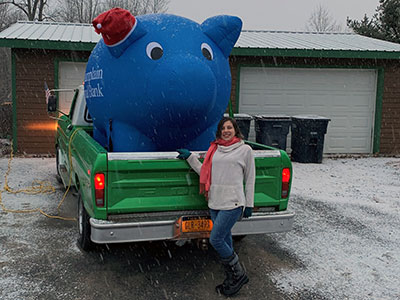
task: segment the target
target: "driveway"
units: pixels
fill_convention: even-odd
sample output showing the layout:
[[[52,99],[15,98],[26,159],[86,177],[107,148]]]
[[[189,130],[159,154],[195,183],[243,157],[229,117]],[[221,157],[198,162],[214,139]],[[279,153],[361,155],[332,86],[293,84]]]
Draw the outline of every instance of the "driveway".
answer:
[[[234,244],[249,274],[250,281],[234,299],[399,299],[400,239],[400,158],[370,158],[324,159],[322,164],[293,164],[294,175],[290,206],[296,213],[294,229],[290,233],[250,236]],[[76,222],[48,218],[38,213],[12,213],[0,210],[0,299],[221,299],[225,298],[214,293],[214,287],[223,280],[223,271],[213,250],[203,251],[194,244],[187,244],[180,247],[171,242],[143,243],[101,246],[89,253],[81,251],[76,244]],[[8,183],[14,190],[29,186],[34,179],[49,180],[55,188],[55,193],[34,195],[1,193],[3,205],[10,209],[23,209],[39,208],[51,215],[57,214],[57,206],[61,199],[64,191],[55,178],[55,158],[13,158]],[[61,207],[60,215],[72,218],[76,213],[76,198],[70,193]],[[0,186],[2,191],[9,158],[0,158]]]

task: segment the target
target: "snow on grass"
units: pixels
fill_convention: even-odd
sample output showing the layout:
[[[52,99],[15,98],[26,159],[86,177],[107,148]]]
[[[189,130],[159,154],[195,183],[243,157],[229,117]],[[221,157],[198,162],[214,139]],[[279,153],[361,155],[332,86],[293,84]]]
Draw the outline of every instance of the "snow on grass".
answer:
[[[43,236],[46,236],[46,240],[53,245],[59,243],[61,248],[65,251],[79,254],[74,235],[71,229],[71,222],[58,220],[54,221],[55,226],[44,226],[49,220],[38,212],[30,213],[7,213],[0,209],[0,299],[29,299],[25,296],[33,293],[40,294],[42,278],[30,278],[29,269],[34,267],[27,263],[30,259],[41,255],[45,258],[48,245],[43,244]],[[63,195],[63,190],[56,180],[55,158],[14,158],[11,163],[11,170],[8,177],[8,185],[13,190],[30,189],[34,180],[47,181],[55,188],[55,192],[48,194],[27,195],[22,193],[14,194],[4,191],[5,178],[4,176],[8,168],[8,158],[4,157],[0,159],[0,186],[2,202],[7,209],[20,210],[34,209],[39,208],[51,215],[57,215],[57,206]],[[52,266],[51,261],[47,265]]]
[[[305,291],[311,291],[329,299],[396,299],[400,297],[399,277],[400,263],[400,158],[378,158],[370,157],[355,159],[324,159],[323,164],[305,164],[293,163],[293,181],[290,208],[296,211],[295,229],[283,237],[276,234],[275,238],[281,247],[292,253],[303,263],[304,267],[291,270],[276,271],[274,276],[282,290],[296,295]]]

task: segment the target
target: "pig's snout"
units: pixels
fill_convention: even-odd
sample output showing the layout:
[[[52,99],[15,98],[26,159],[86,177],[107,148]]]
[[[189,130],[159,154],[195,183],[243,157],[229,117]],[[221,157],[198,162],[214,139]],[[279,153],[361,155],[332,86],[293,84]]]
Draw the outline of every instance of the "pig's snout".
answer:
[[[163,113],[167,113],[172,117],[178,114],[180,118],[186,114],[191,116],[198,115],[205,115],[214,107],[217,96],[217,80],[211,68],[203,61],[197,57],[186,55],[188,56],[174,57],[174,61],[166,61],[156,68],[147,82],[148,99],[154,104],[162,108]]]

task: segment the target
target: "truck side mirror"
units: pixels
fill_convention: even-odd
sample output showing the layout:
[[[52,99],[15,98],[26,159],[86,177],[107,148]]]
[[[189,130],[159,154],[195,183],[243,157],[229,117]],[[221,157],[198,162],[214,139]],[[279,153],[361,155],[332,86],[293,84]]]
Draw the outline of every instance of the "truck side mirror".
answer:
[[[57,99],[55,95],[51,95],[48,97],[47,110],[49,112],[56,112],[57,110]]]

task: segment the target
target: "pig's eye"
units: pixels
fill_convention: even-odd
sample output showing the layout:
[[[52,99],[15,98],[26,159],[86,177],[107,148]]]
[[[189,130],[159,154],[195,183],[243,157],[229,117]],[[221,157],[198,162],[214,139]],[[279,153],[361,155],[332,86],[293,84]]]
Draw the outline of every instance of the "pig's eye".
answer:
[[[212,60],[213,58],[213,52],[210,46],[206,43],[202,43],[201,48],[202,53],[204,57],[208,60]]]
[[[159,43],[155,42],[151,42],[147,45],[146,49],[146,53],[149,58],[153,60],[157,60],[161,58],[163,55],[163,49],[161,45]]]

